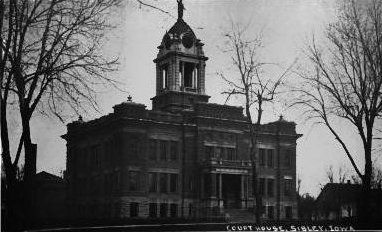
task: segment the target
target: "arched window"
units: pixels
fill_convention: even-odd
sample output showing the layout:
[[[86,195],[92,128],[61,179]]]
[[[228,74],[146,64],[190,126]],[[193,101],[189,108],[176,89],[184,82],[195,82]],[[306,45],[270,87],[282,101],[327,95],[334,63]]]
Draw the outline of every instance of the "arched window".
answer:
[[[168,87],[168,64],[164,64],[166,65],[162,65],[160,69],[161,73],[162,87],[162,89],[167,89]]]
[[[190,62],[186,62],[180,61],[179,66],[179,79],[182,87],[188,88],[189,89],[193,89],[197,88],[198,71],[197,66],[195,63]]]

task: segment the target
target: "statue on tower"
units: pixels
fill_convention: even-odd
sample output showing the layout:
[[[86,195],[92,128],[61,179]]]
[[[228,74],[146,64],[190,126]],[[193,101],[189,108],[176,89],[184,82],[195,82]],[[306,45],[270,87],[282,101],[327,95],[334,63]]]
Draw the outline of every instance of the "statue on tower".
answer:
[[[178,19],[182,19],[183,15],[183,10],[185,10],[184,6],[182,2],[182,0],[177,0],[178,6]]]

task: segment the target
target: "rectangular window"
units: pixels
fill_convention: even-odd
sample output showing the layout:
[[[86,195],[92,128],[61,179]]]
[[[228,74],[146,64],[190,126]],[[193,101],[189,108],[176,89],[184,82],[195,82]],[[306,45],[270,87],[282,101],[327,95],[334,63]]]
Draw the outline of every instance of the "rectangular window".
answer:
[[[284,166],[287,167],[291,167],[292,165],[292,152],[291,150],[287,150],[284,157]]]
[[[189,191],[193,191],[194,189],[194,183],[192,177],[190,177],[189,180],[188,184],[189,188],[188,189]]]
[[[176,161],[178,158],[178,142],[176,141],[171,141],[171,147],[170,158],[172,161]]]
[[[129,151],[130,155],[130,157],[134,157],[134,158],[139,156],[139,150],[138,148],[139,144],[139,140],[135,138],[131,138],[129,143],[130,147]]]
[[[268,206],[268,218],[270,219],[274,219],[274,206]]]
[[[216,147],[215,152],[216,150],[215,154],[215,158],[217,159],[221,159],[223,154],[223,148],[221,147]]]
[[[195,64],[187,62],[184,62],[184,68],[183,72],[184,76],[184,86],[189,88],[194,87],[193,73],[194,73]]]
[[[160,206],[160,217],[165,218],[163,217],[167,217],[167,207],[168,209],[167,203],[161,203]]]
[[[163,193],[167,193],[167,173],[160,173],[160,192]]]
[[[261,210],[261,214],[264,215],[266,214],[266,206],[262,205]]]
[[[138,186],[139,180],[138,181],[139,175],[139,173],[135,171],[129,171],[129,190],[132,191],[136,191],[138,190]]]
[[[106,193],[110,193],[111,191],[111,174],[105,174],[105,183],[104,181],[105,187],[105,191]],[[87,181],[88,185],[87,186],[89,190],[90,188],[89,181]]]
[[[189,213],[188,211],[189,216],[192,216],[193,212],[193,207],[192,203],[189,203],[189,208],[188,206],[189,211],[188,209]]]
[[[259,151],[260,166],[265,166],[266,159],[265,156],[265,149],[260,148]]]
[[[175,192],[177,191],[178,177],[178,175],[176,174],[170,174],[170,192],[174,193]]]
[[[268,179],[267,182],[267,194],[269,197],[273,197],[274,195],[274,179]]]
[[[177,217],[177,211],[178,205],[176,204],[171,204],[170,207],[170,214],[172,218]]]
[[[93,164],[93,168],[99,168],[100,166],[100,151],[99,153],[100,148],[97,144],[96,146],[92,146],[91,151]]]
[[[161,140],[160,143],[160,160],[165,161],[167,160],[167,141]]]
[[[120,178],[121,180],[120,175],[121,175],[120,171],[115,171],[113,174],[113,190],[116,190],[120,188],[121,183]]]
[[[157,153],[156,140],[152,139],[150,139],[149,144],[149,159],[155,161],[157,160]]]
[[[267,152],[267,161],[268,167],[273,167],[274,161],[274,155],[273,151],[275,150],[271,149],[268,149]]]
[[[285,218],[288,219],[292,219],[292,206],[285,206]]]
[[[110,147],[110,143],[111,142],[107,141],[104,143],[104,147],[105,149],[103,151],[103,155],[104,159],[103,161],[105,166],[108,167],[110,164],[110,155],[111,151]]]
[[[157,173],[150,173],[148,174],[149,182],[149,192],[157,192]]]
[[[260,178],[259,181],[259,194],[263,196],[265,196],[265,178]]]
[[[121,207],[120,203],[116,203],[114,204],[113,213],[114,217],[119,217],[121,212]],[[91,209],[91,213],[92,211],[94,214],[95,209]]]
[[[210,187],[211,179],[209,174],[205,174],[203,175],[204,187],[203,185],[204,189],[204,192],[207,196],[210,195],[211,191],[211,185]]]
[[[83,167],[79,167],[82,168],[89,169],[87,168],[91,167],[92,164],[90,160],[89,159],[89,154],[88,149],[82,148],[84,149],[80,149],[80,152],[83,157],[83,163],[84,161]]]
[[[161,68],[161,73],[162,85],[162,89],[166,89],[168,86],[168,65],[163,65]]]
[[[227,148],[222,148],[221,151],[221,159],[226,160],[228,160],[228,153]]]
[[[138,217],[139,211],[139,203],[133,202],[131,203],[130,204],[130,217]]]
[[[152,218],[156,218],[157,216],[157,204],[155,203],[149,203],[149,217]]]
[[[214,151],[212,146],[205,146],[205,150],[206,158],[209,159],[213,158],[214,157],[213,153]]]
[[[96,164],[96,168],[99,168],[101,164],[101,159],[102,159],[101,155],[102,155],[100,151],[100,146],[97,145],[95,151],[96,158],[95,159]]]
[[[233,160],[231,161],[236,160],[235,154],[235,150],[232,148],[227,148],[227,159],[229,160]]]
[[[292,180],[290,179],[284,179],[284,192],[285,196],[291,196],[293,187],[292,186]]]

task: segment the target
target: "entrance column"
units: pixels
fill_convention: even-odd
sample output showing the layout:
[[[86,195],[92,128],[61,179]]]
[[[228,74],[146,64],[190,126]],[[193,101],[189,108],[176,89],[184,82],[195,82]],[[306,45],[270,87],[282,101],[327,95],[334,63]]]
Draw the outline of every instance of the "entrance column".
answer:
[[[219,191],[218,195],[219,201],[219,205],[222,209],[223,205],[222,192],[222,174],[220,173],[218,174],[219,178]]]
[[[219,199],[222,199],[222,175],[220,172],[219,177]]]
[[[215,173],[211,173],[210,175],[211,181],[211,197],[213,198],[215,197],[216,199],[216,175]]]
[[[203,173],[201,176],[202,177],[200,183],[201,191],[200,189],[201,193],[201,198],[203,199],[205,196],[205,192],[206,190],[204,189],[205,185],[204,181],[206,180],[204,180],[205,176]]]
[[[242,175],[240,175],[241,183],[241,208],[244,208],[245,206],[245,189],[244,185],[245,187],[244,180],[245,182],[245,177],[242,173]]]
[[[184,72],[184,62],[180,61],[179,62],[181,70],[181,75],[180,73],[181,77],[181,82],[182,80],[181,85],[183,87],[185,87]]]
[[[216,207],[218,204],[216,197],[217,188],[216,183],[217,185],[217,177],[215,173],[211,173],[209,174],[210,176],[210,207]]]
[[[241,199],[244,199],[244,175],[240,175],[241,183]]]

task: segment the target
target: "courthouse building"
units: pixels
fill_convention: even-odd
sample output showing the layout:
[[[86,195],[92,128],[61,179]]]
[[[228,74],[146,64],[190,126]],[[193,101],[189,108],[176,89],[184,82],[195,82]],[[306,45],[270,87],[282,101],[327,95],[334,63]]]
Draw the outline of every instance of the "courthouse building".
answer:
[[[62,136],[67,142],[67,159],[68,199],[69,215],[74,218],[157,218],[180,217],[191,218],[233,215],[238,212],[253,215],[254,201],[252,173],[253,167],[249,153],[250,147],[248,123],[241,107],[209,103],[209,97],[205,91],[205,70],[208,59],[203,52],[203,44],[182,17],[181,9],[176,23],[165,34],[158,48],[158,54],[154,61],[156,70],[156,93],[152,99],[152,110],[146,109],[145,105],[133,102],[131,98],[113,107],[114,111],[106,116],[86,122],[80,119],[67,125],[67,134]],[[263,218],[272,220],[296,219],[297,209],[295,188],[296,178],[296,141],[300,135],[295,132],[295,123],[287,121],[281,118],[277,121],[259,126],[257,161],[258,188],[262,196]]]

